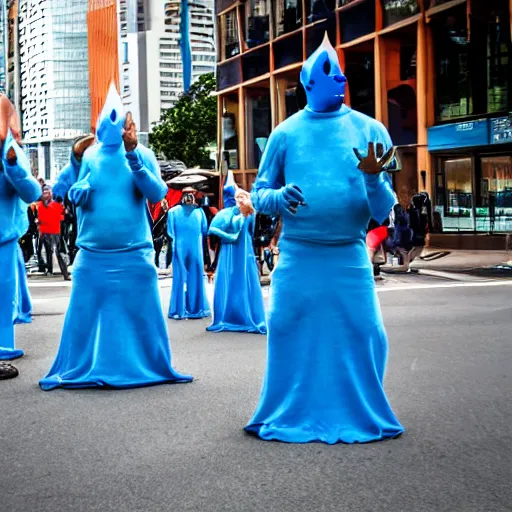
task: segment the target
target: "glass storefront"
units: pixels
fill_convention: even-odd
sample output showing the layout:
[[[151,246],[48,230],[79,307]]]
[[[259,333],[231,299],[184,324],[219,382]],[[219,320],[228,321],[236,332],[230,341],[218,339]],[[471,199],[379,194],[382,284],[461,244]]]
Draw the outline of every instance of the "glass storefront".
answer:
[[[246,3],[246,32],[245,39],[248,49],[265,43],[269,41],[269,26],[271,4],[270,0],[248,0]]]
[[[299,29],[302,25],[303,21],[302,4],[302,0],[274,0],[272,2],[274,9],[274,33],[276,37]]]
[[[468,232],[501,233],[512,231],[512,155],[477,155],[470,156],[444,157],[437,158],[437,167],[435,189],[435,224],[440,225],[442,232]]]
[[[239,164],[238,152],[239,150],[239,137],[237,128],[237,124],[239,119],[239,109],[238,94],[231,94],[223,96],[222,130],[222,151],[223,164],[229,169],[239,169]]]
[[[265,146],[272,129],[270,88],[269,83],[261,86],[246,89],[246,117],[247,145],[246,150],[247,160],[246,165],[247,169],[257,169],[261,160]]]

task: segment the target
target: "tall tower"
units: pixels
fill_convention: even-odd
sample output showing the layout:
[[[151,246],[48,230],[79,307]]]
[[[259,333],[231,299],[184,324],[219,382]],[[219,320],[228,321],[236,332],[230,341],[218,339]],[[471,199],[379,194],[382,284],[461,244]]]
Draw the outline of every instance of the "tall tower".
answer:
[[[96,123],[106,98],[110,84],[114,82],[119,92],[120,88],[119,65],[119,26],[117,0],[88,0],[87,18],[89,59],[89,84],[91,103],[91,111],[90,118],[92,131],[96,130]]]

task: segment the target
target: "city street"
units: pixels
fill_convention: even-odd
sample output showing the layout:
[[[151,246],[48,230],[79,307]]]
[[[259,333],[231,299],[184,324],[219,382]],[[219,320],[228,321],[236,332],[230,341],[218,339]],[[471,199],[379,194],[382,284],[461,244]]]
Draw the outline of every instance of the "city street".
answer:
[[[79,390],[40,391],[37,382],[47,372],[56,353],[71,285],[58,280],[32,279],[30,285],[35,311],[33,324],[17,326],[17,344],[27,355],[15,363],[21,372],[17,379],[1,382],[0,444],[3,460],[0,481],[0,511],[5,512],[163,512],[171,511],[238,512],[499,512],[512,511],[512,281],[456,281],[418,275],[390,276],[377,284],[390,344],[386,389],[392,406],[407,431],[400,439],[365,445],[291,445],[262,441],[244,434],[243,429],[257,403],[265,365],[266,340],[263,336],[206,333],[207,321],[167,321],[176,369],[194,374],[195,382],[121,391]],[[164,310],[168,307],[171,279],[160,280]]]

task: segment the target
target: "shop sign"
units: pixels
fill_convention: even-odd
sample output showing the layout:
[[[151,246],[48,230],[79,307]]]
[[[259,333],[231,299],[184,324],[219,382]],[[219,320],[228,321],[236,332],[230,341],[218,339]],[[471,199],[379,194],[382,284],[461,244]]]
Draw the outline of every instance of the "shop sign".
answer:
[[[512,143],[512,119],[509,117],[503,117],[501,118],[491,119],[491,144]]]
[[[429,151],[435,151],[467,147],[484,146],[489,144],[489,124],[487,118],[473,121],[435,126],[428,129],[428,147]]]

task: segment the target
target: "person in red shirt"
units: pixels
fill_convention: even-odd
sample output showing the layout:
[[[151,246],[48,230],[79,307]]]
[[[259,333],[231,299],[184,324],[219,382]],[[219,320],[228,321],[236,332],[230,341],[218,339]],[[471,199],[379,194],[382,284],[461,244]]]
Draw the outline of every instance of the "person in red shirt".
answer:
[[[70,280],[69,273],[65,262],[59,250],[61,234],[61,223],[64,219],[64,208],[62,203],[57,202],[52,200],[52,192],[50,187],[46,186],[43,189],[42,199],[37,205],[38,216],[37,220],[41,243],[45,250],[46,260],[44,264],[40,264],[40,268],[45,267],[48,274],[53,274],[53,253],[55,252],[62,274],[65,280]]]

